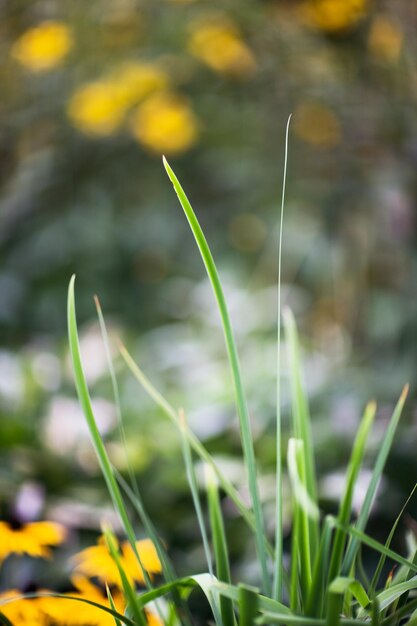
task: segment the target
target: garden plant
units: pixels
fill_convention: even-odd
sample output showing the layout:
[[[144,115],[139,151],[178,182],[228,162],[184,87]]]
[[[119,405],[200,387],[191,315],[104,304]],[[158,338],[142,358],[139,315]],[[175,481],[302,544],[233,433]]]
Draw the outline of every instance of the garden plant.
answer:
[[[371,478],[359,514],[353,519],[353,496],[376,411],[376,402],[366,405],[355,439],[346,473],[344,491],[337,514],[322,515],[319,500],[308,401],[304,388],[298,331],[292,312],[281,305],[280,275],[285,187],[285,171],[279,234],[276,451],[276,501],[274,538],[267,532],[260,492],[250,419],[242,382],[239,359],[226,301],[217,269],[204,234],[185,192],[165,158],[164,165],[191,228],[213,289],[223,328],[236,404],[250,501],[244,500],[232,482],[188,426],[186,412],[171,405],[144,374],[124,346],[120,346],[121,355],[134,376],[168,419],[177,426],[181,441],[185,469],[200,531],[207,564],[207,571],[178,578],[167,547],[149,516],[134,478],[129,482],[113,467],[98,428],[84,373],[78,336],[75,301],[75,277],[71,278],[68,294],[68,326],[72,363],[78,395],[111,499],[124,528],[125,538],[118,539],[110,526],[103,526],[103,535],[98,544],[80,553],[75,559],[74,593],[60,594],[42,590],[22,598],[12,593],[2,594],[0,623],[17,626],[29,624],[125,624],[129,626],[192,624],[196,622],[188,601],[191,593],[198,587],[205,595],[211,611],[210,621],[219,626],[250,626],[254,624],[278,624],[292,626],[392,626],[417,624],[417,546],[415,538],[408,536],[408,554],[399,554],[390,546],[404,508],[399,514],[384,545],[367,534],[367,525],[408,392],[405,386],[395,407],[374,461]],[[228,498],[250,529],[256,548],[259,583],[257,587],[233,579],[222,505],[223,496]],[[291,391],[292,434],[287,449],[283,450],[281,415],[281,324],[286,351]],[[292,521],[288,553],[284,550],[283,497],[282,489],[285,458],[292,495]],[[116,405],[121,414],[117,381],[109,350],[107,330],[98,300],[96,300],[99,322],[107,352]],[[361,553],[364,546],[376,554],[376,566],[371,574],[362,567]],[[134,511],[147,539],[138,542],[131,512]],[[44,528],[44,549],[63,540],[48,534],[52,528]],[[195,460],[204,466],[204,490],[196,473]],[[30,619],[23,609],[23,605],[33,611]]]

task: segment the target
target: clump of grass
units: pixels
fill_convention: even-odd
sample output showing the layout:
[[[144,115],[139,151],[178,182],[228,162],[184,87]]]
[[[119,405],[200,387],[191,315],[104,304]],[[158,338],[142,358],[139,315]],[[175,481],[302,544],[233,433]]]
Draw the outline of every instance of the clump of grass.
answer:
[[[278,367],[280,363],[280,329],[282,324],[287,346],[291,385],[292,433],[287,452],[288,474],[292,489],[292,523],[289,568],[285,568],[283,559],[281,434],[279,372],[278,368],[277,404],[276,527],[273,541],[266,533],[248,410],[242,383],[237,348],[219,275],[208,244],[187,196],[169,164],[164,158],[164,165],[191,228],[212,286],[222,323],[240,427],[243,454],[251,502],[248,506],[203,445],[189,428],[184,411],[175,409],[159,392],[141,370],[124,346],[120,347],[121,355],[134,376],[159,407],[162,413],[177,426],[181,439],[185,467],[200,529],[207,562],[207,572],[178,578],[167,551],[146,511],[137,485],[127,483],[112,466],[96,424],[81,360],[76,319],[74,276],[70,281],[68,297],[68,318],[69,340],[77,392],[86,417],[92,440],[110,495],[140,566],[141,562],[132,523],[127,512],[126,501],[134,508],[146,532],[154,543],[162,565],[163,583],[158,585],[146,576],[146,590],[139,594],[125,574],[119,556],[117,543],[110,529],[105,529],[105,540],[120,574],[127,608],[124,614],[117,613],[109,591],[110,610],[116,625],[144,626],[148,621],[147,604],[156,603],[159,621],[167,626],[193,623],[186,602],[193,589],[198,586],[208,598],[216,626],[250,626],[254,624],[279,624],[291,626],[382,626],[417,625],[417,552],[415,548],[405,557],[392,550],[390,544],[400,515],[384,545],[366,534],[367,523],[408,392],[405,386],[396,405],[374,463],[371,480],[359,515],[352,524],[352,499],[376,409],[374,401],[367,404],[354,443],[346,474],[345,488],[337,515],[321,516],[319,505],[308,402],[303,384],[299,338],[293,313],[286,308],[281,315],[279,299]],[[253,535],[259,568],[259,588],[249,587],[244,581],[232,581],[229,555],[219,491],[223,491],[231,499]],[[370,582],[361,573],[360,552],[363,544],[379,554],[379,561]],[[195,474],[194,458],[198,458],[206,467],[206,501],[208,509],[208,528]],[[386,558],[398,566],[394,574],[383,580],[382,572]],[[109,356],[109,363],[116,403],[119,397],[116,378]],[[108,340],[104,320],[97,300],[99,319],[106,347]],[[163,597],[168,603],[169,611],[159,603]],[[281,211],[280,243],[282,236],[282,215]]]

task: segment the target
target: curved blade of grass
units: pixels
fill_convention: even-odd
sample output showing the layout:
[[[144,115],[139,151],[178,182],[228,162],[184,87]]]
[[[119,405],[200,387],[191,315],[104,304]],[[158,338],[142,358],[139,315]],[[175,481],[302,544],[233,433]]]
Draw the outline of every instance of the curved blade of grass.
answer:
[[[416,483],[396,519],[392,527],[384,547],[389,548],[399,522],[405,510],[413,496],[415,492],[417,487],[417,483]],[[371,582],[370,589],[370,595],[374,594],[386,559],[385,555],[382,554],[379,560],[378,564]]]
[[[387,429],[381,446],[375,463],[371,479],[356,525],[357,530],[363,531],[367,523],[380,479],[386,462],[387,457],[392,446],[394,437],[408,392],[409,387],[406,385],[403,390],[394,411]],[[354,563],[359,544],[359,540],[353,536],[350,542],[345,556],[343,562],[341,571],[342,575],[348,575]]]
[[[106,591],[110,607],[113,611],[116,611],[116,609],[111,592],[109,587],[106,584]],[[121,623],[119,619],[115,617],[114,618],[114,619],[116,626],[121,626]]]
[[[282,447],[281,392],[281,290],[282,268],[282,247],[284,215],[285,196],[287,172],[289,127],[292,115],[290,115],[287,122],[285,137],[285,146],[283,180],[281,199],[278,251],[278,270],[277,293],[278,298],[277,307],[277,363],[276,386],[276,494],[275,517],[275,542],[274,573],[272,597],[280,602],[282,595],[282,590],[284,574],[282,565],[283,559],[283,535],[282,494]]]
[[[272,613],[267,612],[256,619],[255,624],[261,625],[264,624],[276,623],[291,626],[326,626],[327,624],[325,619],[307,617],[303,616]],[[343,626],[369,626],[370,624],[369,620],[367,621],[355,619],[346,619],[342,618],[336,622],[339,623]]]
[[[329,587],[329,592],[333,594],[344,595],[348,591],[353,595],[362,607],[366,609],[370,606],[370,600],[364,588],[360,582],[353,578],[337,577],[332,582]]]
[[[298,335],[294,317],[289,308],[285,308],[283,312],[283,318],[286,338],[288,343],[292,404],[293,425],[295,438],[303,440],[303,465],[305,469],[305,485],[309,498],[318,510],[317,489],[310,419],[307,398],[303,390],[300,359],[300,351]],[[308,522],[309,541],[308,546],[310,563],[314,562],[319,543],[319,530],[317,517],[310,516]]]
[[[128,472],[132,487],[136,493],[139,492],[137,483],[130,460],[128,451],[127,442],[122,413],[121,406],[119,388],[111,354],[109,338],[100,302],[98,297],[96,294],[94,298],[101,334],[105,350],[106,359],[111,381],[117,416],[118,428],[126,459]]]
[[[210,466],[205,465],[208,504],[211,529],[213,542],[216,566],[216,572],[218,580],[228,583],[231,582],[230,568],[227,543],[218,491],[217,480]],[[224,626],[235,626],[235,620],[233,607],[233,603],[225,597],[221,597],[220,602],[220,607],[222,619]]]
[[[271,583],[268,572],[268,560],[264,542],[265,531],[263,515],[257,480],[257,471],[249,416],[241,378],[239,358],[224,293],[216,266],[206,239],[191,205],[174,172],[164,157],[163,163],[188,221],[198,247],[214,292],[220,314],[235,392],[235,398],[240,427],[243,452],[248,479],[249,490],[254,514],[256,547],[261,569],[263,588],[268,594],[271,590]]]
[[[412,590],[417,589],[417,576],[415,576],[409,580],[399,584],[393,585],[379,593],[377,596],[381,611],[385,610],[388,606],[398,598],[402,596],[403,594]]]
[[[213,575],[213,568],[208,537],[204,520],[204,517],[200,501],[196,476],[192,458],[191,451],[188,439],[185,433],[186,427],[186,422],[185,413],[180,410],[179,415],[182,450],[187,477],[198,522],[202,539],[207,564],[210,575]]]
[[[250,528],[255,532],[255,520],[252,512],[243,501],[238,492],[231,482],[225,477],[211,456],[201,442],[187,426],[185,430],[185,433],[193,449],[201,459],[212,467],[217,477],[222,488],[230,498]],[[176,427],[180,428],[178,413],[174,408],[159,392],[138,366],[124,345],[120,345],[120,352],[122,356],[133,375],[147,393]],[[273,557],[273,549],[265,535],[263,538],[265,550]]]
[[[344,527],[338,524],[337,520],[334,520],[334,524],[342,529],[346,533],[351,535],[360,542],[388,558],[408,568],[417,573],[417,564],[416,564],[388,548],[383,544],[375,540],[353,526]]]
[[[346,486],[344,495],[341,502],[337,519],[338,523],[344,526],[349,523],[351,514],[354,489],[361,465],[368,435],[374,419],[376,411],[376,402],[370,402],[366,408],[354,444],[347,472]],[[329,583],[339,575],[345,547],[345,533],[338,527],[335,534],[329,570]]]
[[[128,605],[136,624],[139,626],[146,626],[147,622],[142,605],[138,597],[130,583],[122,566],[116,542],[114,536],[108,529],[104,528],[103,533],[106,545],[119,573],[123,588],[125,598],[128,602]]]
[[[334,529],[334,517],[329,515],[325,518],[322,530],[319,549],[316,555],[315,563],[313,569],[312,581],[307,602],[306,614],[313,617],[321,617],[325,596],[325,583],[327,576],[327,571],[330,558],[330,553],[333,529]]]
[[[75,281],[75,275],[73,275],[69,283],[67,312],[68,318],[68,330],[70,349],[76,388],[79,400],[85,416],[94,448],[109,492],[114,506],[120,517],[129,542],[144,576],[146,584],[150,587],[151,583],[148,574],[142,564],[136,545],[135,534],[127,513],[116,479],[95,419],[88,388],[82,364],[80,350],[76,317],[74,285]]]
[[[239,587],[239,626],[253,626],[258,609],[259,591],[255,588],[246,585],[240,584]]]
[[[127,626],[138,626],[131,619],[126,616],[121,614],[114,610],[96,602],[82,597],[52,592],[37,592],[35,593],[19,594],[13,597],[9,598],[0,599],[0,607],[13,602],[26,599],[47,598],[56,598],[66,600],[71,600],[75,602],[80,602],[94,607],[112,616]],[[20,624],[13,626],[21,626]]]

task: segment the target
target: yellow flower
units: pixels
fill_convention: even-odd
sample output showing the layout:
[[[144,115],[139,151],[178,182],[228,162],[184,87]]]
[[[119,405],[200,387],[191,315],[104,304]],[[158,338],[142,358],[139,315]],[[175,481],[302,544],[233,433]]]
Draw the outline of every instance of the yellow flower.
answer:
[[[48,620],[47,624],[51,623],[64,626],[83,626],[93,624],[96,626],[114,626],[114,619],[111,614],[104,611],[99,608],[72,598],[87,600],[100,604],[107,608],[111,608],[105,589],[101,589],[93,584],[86,578],[82,576],[73,576],[72,582],[76,590],[65,594],[69,598],[43,597],[38,599],[39,609]],[[123,614],[125,606],[124,598],[121,592],[117,590],[112,590],[112,597],[116,611]]]
[[[317,147],[328,148],[333,147],[339,143],[341,139],[341,130],[339,121],[335,114],[331,109],[324,105],[319,103],[312,102],[302,104],[297,107],[294,113],[294,131],[301,139]]]
[[[40,609],[39,599],[35,598],[31,599],[23,599],[13,600],[16,597],[21,596],[21,592],[17,590],[13,589],[0,594],[0,613],[10,620],[11,623],[15,626],[19,625],[30,626],[46,626],[47,623],[45,617]],[[2,603],[10,599],[11,601],[5,604]]]
[[[106,546],[101,538],[97,545],[86,548],[74,557],[75,567],[75,572],[84,576],[97,578],[104,583],[110,586],[115,585],[121,588],[121,581],[117,567]],[[144,572],[138,563],[132,548],[128,542],[123,542],[120,547],[121,553],[120,560],[124,571],[131,582],[135,581],[140,583],[144,583]],[[161,573],[161,564],[154,545],[150,539],[137,541],[136,546],[143,566],[150,577],[154,574]]]
[[[403,42],[403,33],[398,24],[389,18],[381,15],[377,17],[372,24],[369,35],[368,43],[371,53],[375,56],[390,62],[395,62],[400,55]]]
[[[175,94],[169,93],[154,94],[136,109],[132,121],[132,132],[136,139],[146,147],[157,153],[175,154],[183,152],[190,148],[196,141],[198,136],[198,125],[196,117],[186,101]]]
[[[117,130],[123,120],[126,110],[126,103],[120,99],[117,89],[113,82],[104,80],[89,83],[81,87],[74,93],[69,102],[67,108],[67,113],[76,128],[87,134],[95,136],[108,136]]]
[[[335,33],[355,27],[366,14],[370,0],[307,0],[301,5],[300,12],[301,18],[308,24],[316,27],[328,33]]]
[[[73,43],[70,29],[64,23],[57,21],[46,21],[26,31],[13,45],[11,49],[11,55],[18,61],[28,69],[33,72],[42,72],[50,70],[59,65],[66,56],[71,48]]]
[[[111,73],[110,80],[115,90],[117,99],[122,102],[127,106],[133,105],[153,93],[167,88],[169,80],[167,74],[155,64],[135,62],[129,62],[122,65]]]
[[[204,21],[200,20],[191,25],[188,46],[189,52],[217,72],[235,76],[242,76],[251,75],[257,66],[252,52],[243,41],[235,25],[225,17],[215,16]]]
[[[28,523],[15,528],[6,522],[0,522],[0,563],[12,553],[21,554],[27,554],[34,557],[48,558],[50,554],[49,546],[54,546],[63,542],[65,538],[66,534],[64,527],[57,523],[44,521]]]

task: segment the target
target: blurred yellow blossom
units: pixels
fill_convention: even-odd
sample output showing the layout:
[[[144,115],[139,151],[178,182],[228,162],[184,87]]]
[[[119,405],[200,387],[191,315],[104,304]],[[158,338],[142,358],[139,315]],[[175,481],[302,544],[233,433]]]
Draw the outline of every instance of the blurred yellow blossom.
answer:
[[[11,54],[14,58],[31,71],[36,72],[42,72],[50,70],[59,65],[68,53],[72,46],[73,42],[70,29],[62,22],[56,21],[46,21],[26,31],[12,46]]]
[[[256,67],[255,59],[251,51],[242,39],[236,26],[226,17],[217,17],[200,20],[193,23],[190,28],[190,35],[188,43],[188,51],[215,71],[222,73],[237,76],[243,76],[252,74]]]
[[[118,91],[113,82],[106,80],[88,83],[76,90],[69,102],[67,108],[67,113],[74,126],[86,134],[100,136],[106,136],[112,134],[120,125],[123,119],[126,109],[126,103],[119,96]]]
[[[355,26],[366,14],[369,7],[369,0],[305,0],[300,7],[300,14],[303,21],[326,32],[333,33],[346,30]]]
[[[66,536],[65,528],[61,525],[56,523],[47,521],[33,522],[16,526],[12,526],[6,522],[0,521],[0,562],[7,558],[11,553],[20,554],[26,554],[33,557],[49,558],[51,552],[48,546],[54,546],[63,542]]]
[[[115,585],[121,587],[121,583],[119,571],[103,540],[101,538],[97,545],[88,547],[79,553],[74,557],[75,569],[75,574],[90,577],[96,577],[104,583],[110,586]],[[136,541],[136,546],[142,564],[149,576],[156,574],[161,572],[161,565],[154,545],[150,539]],[[144,582],[144,573],[137,560],[132,548],[128,542],[123,542],[120,546],[121,555],[120,560],[126,575],[130,581]]]
[[[317,147],[331,148],[338,144],[341,139],[341,130],[339,120],[333,111],[325,105],[315,102],[299,104],[294,113],[294,131],[303,140]]]
[[[67,106],[67,113],[73,124],[84,133],[95,136],[108,136],[115,132],[123,121],[128,109],[154,92],[167,88],[169,81],[168,74],[155,64],[132,61],[124,63],[111,71],[108,75],[101,79],[81,86],[74,92]]]
[[[132,121],[132,132],[136,139],[142,144],[153,151],[159,153],[171,154],[184,152],[194,144],[198,137],[198,125],[196,117],[186,100],[173,93],[160,93],[150,97],[135,111]]]
[[[403,41],[403,33],[398,24],[388,17],[381,15],[376,17],[372,24],[370,29],[368,43],[371,53],[375,56],[394,63],[398,58],[401,52]]]
[[[118,100],[128,106],[135,104],[155,91],[159,91],[168,87],[169,79],[167,74],[155,64],[136,62],[133,61],[125,63],[111,73],[110,80],[114,87]]]

